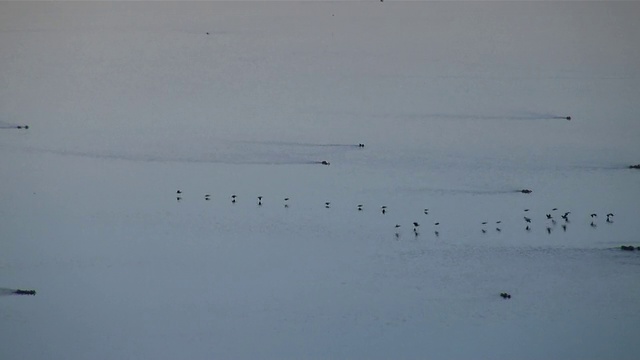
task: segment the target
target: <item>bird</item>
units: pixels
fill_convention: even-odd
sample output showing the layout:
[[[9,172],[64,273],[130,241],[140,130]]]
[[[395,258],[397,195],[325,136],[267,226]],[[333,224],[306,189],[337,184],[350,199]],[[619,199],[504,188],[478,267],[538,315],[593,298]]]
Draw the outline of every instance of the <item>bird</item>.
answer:
[[[395,228],[399,228],[402,226],[400,224],[396,224],[395,227]]]
[[[550,227],[546,227],[546,230],[548,234],[550,234],[552,229]]]
[[[556,211],[559,209],[557,208],[553,208],[552,211]]]
[[[481,225],[486,225],[487,223],[487,221],[485,221],[481,223],[483,224]]]
[[[289,197],[285,197],[284,199],[285,203],[284,202],[284,207],[287,208],[289,207],[288,200],[289,202]]]
[[[182,199],[182,197],[181,196],[177,196],[176,200],[177,198],[177,201],[181,201]]]
[[[424,208],[426,209],[424,209],[424,214],[427,215],[428,215],[429,209]]]
[[[176,194],[177,193],[178,194],[182,194],[182,191],[181,190],[177,190]]]
[[[382,206],[381,209],[382,214],[385,214],[386,212],[386,210],[387,206]]]
[[[595,213],[593,213],[589,215],[591,216],[589,217],[593,218],[597,217],[597,214]]]
[[[501,229],[498,227],[496,227],[496,231],[499,232],[501,232]]]
[[[439,232],[436,230],[434,233],[436,237],[439,237]]]
[[[527,212],[531,209],[526,208],[528,209],[524,209],[525,212]]]
[[[258,196],[258,206],[261,206],[262,204],[262,198],[263,198],[262,196]]]
[[[357,205],[357,207],[358,211],[362,211],[363,210],[363,206],[364,205],[361,204]]]
[[[531,219],[525,216],[524,219],[527,223],[531,223]]]
[[[486,231],[485,229],[481,229],[481,231],[483,234],[487,232]]]
[[[496,220],[496,224],[500,224],[501,222],[501,220],[497,221]]]
[[[552,219],[552,215],[550,214],[546,214],[546,218],[548,219]]]
[[[325,202],[325,208],[330,208],[330,202]]]
[[[438,222],[437,221],[434,225],[438,226],[440,223]]]
[[[594,228],[598,226],[592,221],[590,224],[590,226]]]
[[[415,222],[413,222],[414,227],[418,227],[421,225],[419,223]]]
[[[236,195],[232,195],[231,197],[232,199],[232,203],[236,203],[236,198],[237,196]]]
[[[526,231],[530,231],[530,229],[531,231],[530,226],[527,225],[525,229]]]
[[[567,227],[566,224],[562,224],[561,226],[564,232],[566,232]]]
[[[205,194],[205,200],[209,201],[210,199],[210,194]]]

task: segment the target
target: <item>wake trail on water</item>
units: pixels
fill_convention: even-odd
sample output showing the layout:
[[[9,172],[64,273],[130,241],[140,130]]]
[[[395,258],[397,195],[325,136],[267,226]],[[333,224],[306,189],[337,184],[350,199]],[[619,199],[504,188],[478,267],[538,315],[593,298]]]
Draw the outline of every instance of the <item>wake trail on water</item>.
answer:
[[[64,150],[33,148],[24,149],[31,152],[45,153],[62,156],[124,161],[139,162],[178,163],[211,164],[244,165],[312,165],[314,164],[329,165],[329,162],[309,156],[305,156],[269,154],[265,156],[264,154],[254,155],[229,155],[207,154],[199,156],[161,155],[139,154],[132,154],[112,152],[98,152],[71,150]]]
[[[404,115],[407,117],[414,119],[426,119],[461,120],[481,120],[485,121],[494,120],[503,120],[526,121],[558,120],[571,120],[571,116],[565,116],[546,113],[528,113],[512,115],[497,114],[493,115],[489,114],[466,114],[444,113],[428,113],[426,114]]]

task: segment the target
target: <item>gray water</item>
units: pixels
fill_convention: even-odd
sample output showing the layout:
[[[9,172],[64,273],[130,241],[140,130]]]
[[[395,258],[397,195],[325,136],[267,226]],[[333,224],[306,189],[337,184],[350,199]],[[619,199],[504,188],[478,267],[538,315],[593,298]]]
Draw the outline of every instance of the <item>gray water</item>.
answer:
[[[620,245],[640,245],[640,172],[627,167],[640,162],[640,81],[638,2],[554,3],[421,3],[381,2],[115,3],[0,3],[0,296],[0,359],[245,358],[381,358],[497,359],[635,358],[638,354],[640,253],[619,251]],[[37,296],[13,296],[14,289],[35,289]],[[570,210],[569,224],[559,217]]]

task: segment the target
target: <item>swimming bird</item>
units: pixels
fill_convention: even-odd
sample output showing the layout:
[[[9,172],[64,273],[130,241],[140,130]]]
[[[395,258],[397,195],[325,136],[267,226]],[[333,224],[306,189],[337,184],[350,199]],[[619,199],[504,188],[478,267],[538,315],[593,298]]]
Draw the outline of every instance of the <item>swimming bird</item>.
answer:
[[[181,190],[177,190],[176,194],[177,193],[178,194],[182,194],[182,191]]]
[[[363,209],[363,204],[362,206],[361,204],[357,206],[358,211],[362,211]]]
[[[531,209],[526,208],[528,209],[524,209],[525,212],[527,212]]]
[[[597,217],[597,214],[595,213],[591,213],[593,214],[590,214],[591,219],[592,218]]]
[[[496,231],[499,232],[501,232],[501,229],[498,227],[496,227]]]
[[[485,221],[481,223],[483,224],[481,225],[486,225],[487,223],[487,221]]]
[[[325,202],[325,208],[330,208],[330,202]]]
[[[424,209],[424,214],[427,215],[428,215],[429,209]]]
[[[530,226],[527,225],[525,229],[526,231],[530,231],[530,229],[531,231]]]
[[[182,197],[180,196],[178,196],[176,197],[177,201],[181,201],[182,199]]]
[[[210,194],[205,194],[205,200],[209,201],[210,199]]]
[[[262,196],[258,196],[258,206],[261,206],[262,204],[262,198],[263,198]]]
[[[232,203],[236,203],[236,197],[237,197],[235,194],[231,196],[232,198]]]
[[[598,226],[592,221],[590,224],[590,226],[594,228]]]
[[[386,210],[387,206],[382,206],[381,209],[382,214],[385,214],[386,212]]]
[[[497,221],[496,220],[496,224],[500,224],[501,222],[501,220]]]

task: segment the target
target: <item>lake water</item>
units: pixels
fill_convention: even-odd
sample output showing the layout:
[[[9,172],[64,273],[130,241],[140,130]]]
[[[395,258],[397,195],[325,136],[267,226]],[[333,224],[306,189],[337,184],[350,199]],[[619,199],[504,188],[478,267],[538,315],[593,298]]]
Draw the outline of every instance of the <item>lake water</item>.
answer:
[[[60,3],[0,3],[0,353],[2,359],[244,358],[633,359],[639,354],[640,252],[621,252],[620,245],[640,246],[640,171],[627,168],[640,162],[640,47],[639,4],[632,2],[554,3],[383,2]],[[13,296],[14,289],[35,289],[37,296]]]

